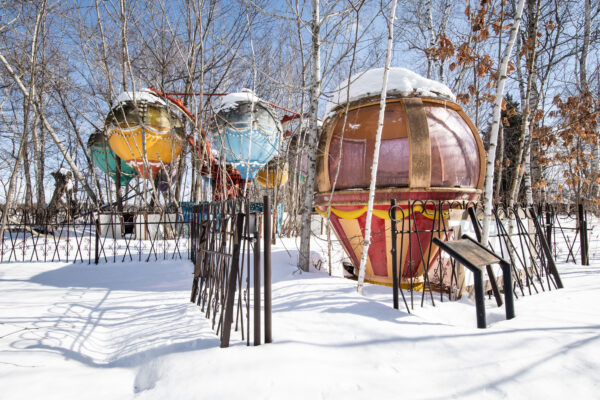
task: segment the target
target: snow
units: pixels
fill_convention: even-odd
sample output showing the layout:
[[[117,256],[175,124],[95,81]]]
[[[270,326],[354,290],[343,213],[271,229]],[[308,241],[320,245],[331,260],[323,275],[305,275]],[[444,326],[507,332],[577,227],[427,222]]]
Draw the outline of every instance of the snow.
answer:
[[[503,310],[487,300],[488,330],[477,329],[473,303],[469,299],[416,306],[412,314],[391,308],[391,288],[367,284],[365,297],[356,294],[356,282],[317,271],[299,274],[295,267],[298,242],[294,239],[279,239],[273,249],[273,344],[247,348],[236,333],[232,333],[232,347],[220,350],[218,340],[200,309],[188,301],[193,267],[190,261],[173,260],[92,265],[85,263],[20,263],[0,264],[0,384],[3,399],[135,399],[258,398],[265,399],[362,398],[384,399],[400,396],[413,399],[466,399],[597,398],[600,380],[597,376],[600,365],[600,260],[588,267],[572,264],[558,264],[565,288],[516,299],[516,318],[506,321]],[[313,239],[311,259],[325,268],[326,242],[321,237]],[[341,267],[336,261],[333,275],[341,275]],[[342,256],[336,243],[334,261]]]
[[[144,101],[155,104],[166,105],[165,101],[149,89],[145,88],[135,92],[129,91],[123,92],[113,101],[112,108],[116,107],[120,104],[131,101]]]
[[[62,175],[67,178],[65,188],[68,191],[72,191],[74,186],[71,172],[68,168],[61,167],[58,172]]]
[[[456,100],[455,96],[447,86],[439,82],[433,81],[405,68],[394,67],[389,70],[387,94],[391,95],[428,97],[439,98],[454,101]],[[383,80],[384,68],[376,68],[351,76],[350,93],[349,97],[351,102],[366,97],[380,95],[383,85]],[[328,115],[337,107],[348,102],[347,85],[347,81],[343,81],[334,91],[327,105],[325,115]]]
[[[218,99],[216,103],[216,112],[221,111],[225,111],[230,110],[236,108],[238,103],[243,102],[252,102],[256,103],[262,100],[258,97],[249,89],[244,88],[240,92],[232,93],[226,95]]]

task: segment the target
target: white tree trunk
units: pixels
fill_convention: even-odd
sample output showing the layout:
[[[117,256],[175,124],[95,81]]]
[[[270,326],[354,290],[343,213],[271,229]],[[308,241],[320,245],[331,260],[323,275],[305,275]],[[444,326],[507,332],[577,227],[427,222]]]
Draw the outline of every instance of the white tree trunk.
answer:
[[[44,126],[54,141],[60,151],[69,165],[74,174],[83,186],[87,194],[94,204],[97,204],[97,199],[95,194],[83,176],[74,162],[66,148],[62,144],[58,136],[43,114],[39,111],[40,107],[36,99],[35,90],[34,90],[31,97],[32,104],[34,108],[34,112],[38,114]],[[0,53],[0,62],[2,62],[17,85],[26,98],[30,98],[29,93],[19,77],[14,71],[2,53]]]
[[[425,5],[427,15],[426,18],[426,25],[427,29],[428,41],[427,45],[429,50],[430,50],[427,54],[427,79],[433,79],[432,74],[432,69],[433,71],[435,61],[433,56],[431,53],[435,46],[435,34],[433,26],[432,7],[431,0],[426,0]]]
[[[331,225],[330,221],[333,197],[339,176],[342,157],[343,157],[343,146],[350,102],[348,101],[345,106],[343,123],[342,124],[342,131],[339,139],[341,144],[339,147],[337,158],[340,161],[336,167],[335,175],[331,187],[331,192],[329,198],[326,217],[327,229],[328,253],[329,276],[332,272],[332,250],[333,244],[331,240]],[[346,99],[350,99],[350,91],[352,83],[352,74],[356,58],[359,28],[359,13],[363,3],[355,9],[356,15],[356,21],[354,35],[354,43],[351,60],[349,68],[346,92]]]
[[[581,91],[587,94],[590,92],[589,83],[587,77],[587,59],[589,50],[591,31],[591,0],[584,0],[585,4],[584,13],[584,37],[580,60],[579,59],[580,69],[580,79]]]
[[[393,0],[392,4],[390,17],[388,21],[388,39],[385,65],[380,102],[380,106],[373,159],[373,163],[371,169],[371,176],[365,228],[365,233],[364,242],[359,269],[358,282],[357,290],[362,296],[363,292],[365,275],[371,236],[371,224],[373,209],[375,193],[379,154],[386,106],[387,86],[392,54],[393,40],[393,26],[396,10],[397,0]]]
[[[591,95],[590,91],[589,82],[587,76],[587,61],[591,36],[591,0],[584,0],[585,4],[584,13],[584,37],[580,60],[580,81],[581,91],[585,94]],[[592,145],[591,153],[592,157],[591,164],[591,176],[592,180],[591,189],[589,196],[592,200],[598,196],[599,186],[596,182],[600,168],[600,160],[598,140],[600,129],[596,129],[595,136]],[[598,90],[600,93],[600,85]]]
[[[321,89],[320,52],[320,27],[321,23],[319,9],[319,0],[312,0],[313,11],[312,16],[312,75],[310,87],[309,130],[306,149],[308,156],[308,169],[306,179],[304,195],[301,211],[302,215],[301,230],[301,236],[299,260],[299,268],[304,271],[309,272],[310,256],[311,223],[314,189],[317,149],[319,135],[318,118],[318,105]]]
[[[524,86],[521,74],[519,74],[522,110],[522,120],[517,157],[516,173],[513,176],[510,188],[510,195],[508,201],[509,207],[512,207],[518,200],[521,184],[525,175],[530,175],[530,153],[532,138],[532,113],[531,108],[532,102],[537,108],[537,93],[532,100],[533,83],[537,73],[536,57],[537,58],[536,46],[534,45],[527,52],[527,61],[526,65],[527,73],[527,80]],[[528,0],[528,15],[529,23],[527,29],[527,38],[535,42],[537,38],[539,11],[538,3],[534,0]],[[529,206],[532,202],[531,177],[524,179],[527,194],[526,201]]]
[[[528,206],[533,205],[532,177],[531,179],[531,150],[532,140],[528,140],[527,146],[525,150],[524,173],[525,197]]]
[[[8,219],[9,208],[11,208],[15,189],[18,172],[25,156],[27,144],[28,136],[29,112],[33,105],[32,100],[34,89],[37,43],[38,35],[41,24],[42,18],[45,12],[46,3],[44,0],[37,15],[31,46],[30,73],[30,85],[29,92],[22,88],[25,95],[24,102],[24,128],[12,173],[10,177],[8,191],[6,195],[5,205],[0,223],[0,240],[3,240],[5,230]],[[16,76],[1,53],[0,54],[1,60],[11,75]]]
[[[483,194],[484,212],[481,241],[482,245],[486,245],[488,241],[490,224],[492,211],[493,183],[497,142],[499,129],[502,104],[506,79],[506,72],[509,59],[516,39],[520,24],[524,5],[524,0],[519,0],[515,13],[514,21],[510,32],[510,36],[508,41],[499,67],[496,91],[496,95],[493,112],[493,119],[490,136],[487,165]]]
[[[592,163],[591,167],[592,177],[592,185],[591,198],[594,199],[598,197],[599,193],[599,186],[596,180],[600,178],[599,174],[600,168],[600,148],[598,144],[599,139],[600,135],[600,128],[597,128],[595,132],[595,136],[593,140],[592,147]]]

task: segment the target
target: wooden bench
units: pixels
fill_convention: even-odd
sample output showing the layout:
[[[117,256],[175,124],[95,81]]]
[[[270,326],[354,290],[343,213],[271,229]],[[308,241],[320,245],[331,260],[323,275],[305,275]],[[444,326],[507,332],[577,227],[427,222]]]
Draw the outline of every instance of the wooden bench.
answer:
[[[470,270],[474,276],[475,300],[476,305],[477,323],[477,328],[486,328],[486,319],[484,299],[483,278],[483,271],[486,265],[495,264],[499,264],[502,269],[504,290],[506,319],[511,319],[515,317],[512,284],[511,265],[499,256],[482,245],[467,235],[463,235],[461,240],[444,242],[438,238],[434,238],[433,242],[454,259]]]

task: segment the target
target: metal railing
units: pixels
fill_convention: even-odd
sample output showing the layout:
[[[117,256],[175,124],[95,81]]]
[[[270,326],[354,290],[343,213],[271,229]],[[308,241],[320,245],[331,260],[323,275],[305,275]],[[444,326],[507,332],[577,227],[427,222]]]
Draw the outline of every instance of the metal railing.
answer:
[[[169,210],[130,210],[122,212],[110,211],[83,210],[76,217],[71,217],[66,209],[51,214],[45,209],[16,208],[9,210],[8,223],[3,237],[0,243],[0,262],[79,262],[88,263],[138,261],[142,262],[163,259],[185,259],[190,257],[190,222],[193,218],[191,212],[177,212]]]
[[[243,199],[232,200],[204,204],[191,208],[197,217],[193,219],[191,227],[191,255],[195,266],[190,301],[197,304],[211,322],[212,328],[220,338],[221,347],[228,347],[230,342],[231,328],[234,323],[234,331],[240,333],[240,339],[250,345],[251,330],[249,326],[253,325],[253,343],[258,346],[261,342],[261,254],[264,261],[264,313],[265,343],[272,341],[271,326],[271,244],[270,210],[268,197],[264,197],[264,207],[258,207]],[[260,243],[260,225],[264,228],[263,236],[265,248],[261,252]]]
[[[426,298],[435,306],[435,293],[439,293],[438,301],[457,299],[467,288],[464,276],[454,261],[438,253],[432,245],[435,238],[442,240],[451,240],[465,233],[471,234],[479,239],[483,211],[480,203],[472,202],[430,201],[411,201],[398,205],[392,200],[389,214],[391,221],[392,269],[394,286],[393,299],[394,308],[398,308],[400,294],[407,310],[414,308],[416,299],[423,306]],[[494,209],[488,247],[500,255],[511,263],[515,296],[529,295],[562,287],[562,283],[554,261],[552,249],[553,243],[548,241],[547,230],[555,228],[546,224],[545,216],[536,212],[534,208],[508,207],[497,205]],[[502,305],[500,294],[503,282],[495,277],[492,267],[488,266],[486,270],[488,277],[488,292],[495,297],[498,305]],[[422,282],[415,283],[414,279],[409,279],[401,286],[399,281],[401,276],[413,276],[413,267],[420,265],[429,266],[428,272],[423,273]],[[416,216],[427,214],[426,218],[417,223]],[[554,241],[554,248],[562,246]]]

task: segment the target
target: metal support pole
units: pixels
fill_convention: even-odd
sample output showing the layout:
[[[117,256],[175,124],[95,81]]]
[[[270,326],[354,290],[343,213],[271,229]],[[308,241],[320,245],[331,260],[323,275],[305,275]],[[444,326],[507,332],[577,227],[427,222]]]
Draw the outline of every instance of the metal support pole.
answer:
[[[552,222],[553,220],[552,211],[549,204],[546,204],[546,235],[548,244],[552,247],[552,242],[553,244],[552,237],[552,233],[553,229]]]
[[[391,236],[392,244],[391,248],[392,260],[392,267],[393,289],[393,305],[394,309],[399,309],[398,288],[398,281],[397,258],[397,241],[396,218],[396,200],[392,198],[391,202],[391,206],[390,210],[391,214]]]
[[[500,265],[502,269],[503,273],[503,281],[505,301],[505,305],[506,319],[511,319],[515,317],[514,304],[514,298],[513,293],[512,280],[511,265],[505,262],[501,262]]]
[[[272,300],[271,277],[271,243],[270,239],[271,235],[271,228],[270,205],[269,196],[264,196],[264,210],[263,208],[264,216],[264,251],[263,255],[264,265],[264,315],[265,343],[272,343]]]
[[[483,278],[482,270],[478,268],[470,268],[474,276],[475,299],[476,307],[477,323],[477,327],[481,329],[486,329],[486,320],[484,299]]]
[[[588,215],[584,214],[584,230],[585,246],[586,264],[584,265],[589,265],[589,246],[588,237],[587,220],[587,216]]]
[[[254,346],[257,346],[261,344],[261,286],[260,253],[260,240],[258,227],[256,227],[256,231],[252,233],[253,235],[254,248],[253,289],[253,301],[254,305],[253,307],[254,319]],[[264,240],[270,240],[270,237],[265,237]],[[258,214],[255,214],[256,218],[258,219]],[[268,223],[265,219],[264,224]]]
[[[589,265],[587,245],[587,233],[585,217],[585,213],[584,209],[583,204],[578,204],[578,219],[579,225],[580,239],[581,261],[582,265]]]
[[[244,218],[244,214],[238,213],[236,219],[234,227],[233,244],[231,263],[231,268],[227,285],[226,299],[221,337],[221,348],[229,347],[231,328],[234,312],[234,302],[239,269],[241,242]]]
[[[486,271],[488,275],[493,294],[496,301],[498,307],[502,306],[503,303],[494,273],[491,265],[486,265]],[[471,221],[473,227],[478,241],[482,240],[481,239],[481,229],[478,221],[473,207],[469,207],[468,211]]]
[[[95,264],[99,264],[99,255],[100,231],[100,220],[99,222],[100,215],[97,216],[96,223],[95,242]]]

